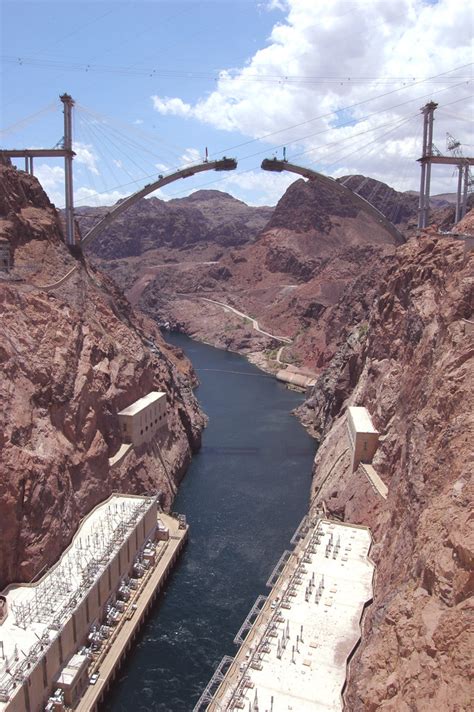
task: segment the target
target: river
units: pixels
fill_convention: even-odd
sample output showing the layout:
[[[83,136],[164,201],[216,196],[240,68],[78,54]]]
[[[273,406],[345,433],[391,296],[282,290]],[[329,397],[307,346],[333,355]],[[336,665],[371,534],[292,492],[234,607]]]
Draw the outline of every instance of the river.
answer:
[[[290,411],[302,402],[302,397],[261,372],[242,357],[195,342],[180,334],[170,334],[167,340],[183,349],[191,360],[200,380],[196,394],[203,409],[209,417],[209,424],[204,432],[202,449],[194,458],[175,500],[174,509],[185,514],[190,525],[189,541],[103,707],[108,712],[190,712],[223,656],[235,654],[234,637],[258,595],[268,593],[265,582],[307,509],[315,444]]]

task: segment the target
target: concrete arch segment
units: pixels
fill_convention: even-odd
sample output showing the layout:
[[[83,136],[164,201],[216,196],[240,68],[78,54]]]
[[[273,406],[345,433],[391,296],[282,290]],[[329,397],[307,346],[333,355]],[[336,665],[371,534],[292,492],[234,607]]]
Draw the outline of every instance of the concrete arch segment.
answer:
[[[300,175],[305,178],[316,181],[332,190],[350,197],[351,201],[360,209],[370,214],[391,236],[397,245],[405,243],[405,239],[395,226],[376,208],[370,203],[362,197],[338,181],[308,168],[296,165],[283,160],[273,159],[264,159],[260,167],[264,170],[276,172],[288,171]]]
[[[223,171],[234,170],[237,166],[237,161],[232,158],[223,157],[219,160],[206,162],[179,170],[167,176],[159,176],[158,180],[148,184],[125,199],[112,208],[93,228],[91,228],[81,241],[80,245],[85,245],[94,239],[108,227],[113,220],[139,200],[160,188],[180,179],[190,177],[198,173],[210,170]]]

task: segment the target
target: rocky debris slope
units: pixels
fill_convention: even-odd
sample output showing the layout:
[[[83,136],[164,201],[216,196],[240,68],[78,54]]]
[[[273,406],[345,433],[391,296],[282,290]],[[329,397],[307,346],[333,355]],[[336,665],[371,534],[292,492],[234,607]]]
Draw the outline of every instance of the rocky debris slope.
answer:
[[[207,243],[217,246],[230,247],[252,242],[268,221],[272,213],[272,209],[268,207],[250,207],[226,193],[215,190],[199,190],[185,198],[171,200],[166,202],[158,198],[142,199],[117,218],[112,225],[93,241],[88,248],[89,253],[105,259],[110,259],[137,256],[159,248],[191,248]],[[87,207],[78,209],[79,222],[83,235],[96,222],[96,218],[108,213],[108,208],[96,208]],[[148,263],[151,257],[147,254]]]
[[[315,465],[311,507],[325,507],[332,515],[371,527],[374,540],[372,556],[377,565],[374,598],[365,618],[362,644],[351,663],[345,703],[352,712],[374,712],[378,710],[430,712],[437,710],[458,712],[470,710],[473,692],[470,677],[472,654],[474,536],[472,526],[474,416],[473,337],[468,322],[473,320],[474,296],[474,252],[465,254],[461,240],[424,235],[400,248],[379,276],[379,285],[362,330],[350,314],[351,297],[348,292],[339,305],[355,328],[346,337],[327,368],[322,372],[305,409],[305,417],[322,439]],[[361,468],[351,474],[349,446],[344,415],[346,405],[367,406],[382,437],[373,465],[389,489],[387,501],[375,492]]]
[[[0,236],[10,243],[14,266],[9,275],[0,275],[1,315],[0,361],[2,366],[0,448],[2,475],[0,479],[0,519],[3,525],[0,546],[0,587],[11,581],[27,581],[56,559],[69,542],[80,520],[90,509],[114,491],[138,493],[162,491],[164,503],[168,507],[194,450],[199,447],[203,418],[191,390],[192,374],[190,365],[180,351],[164,344],[154,322],[134,311],[109,278],[75,259],[64,245],[57,213],[34,178],[5,164],[0,166]],[[131,451],[120,465],[109,467],[109,458],[115,454],[121,443],[117,412],[151,390],[165,390],[168,404],[168,429],[160,441],[166,471],[155,448],[144,447]],[[79,266],[70,279],[57,289],[47,287],[75,266]]]

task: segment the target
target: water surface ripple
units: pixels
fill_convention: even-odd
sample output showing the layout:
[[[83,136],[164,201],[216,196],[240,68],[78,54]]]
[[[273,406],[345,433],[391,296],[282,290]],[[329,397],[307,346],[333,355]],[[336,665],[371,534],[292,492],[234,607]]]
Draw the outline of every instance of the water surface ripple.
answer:
[[[174,510],[186,514],[190,527],[189,542],[120,673],[103,709],[112,712],[190,712],[223,655],[234,655],[236,650],[232,640],[258,595],[268,593],[265,582],[307,509],[311,468],[316,445],[290,412],[301,402],[302,396],[288,390],[276,380],[267,377],[240,356],[197,343],[181,335],[173,334],[168,337],[170,342],[183,348],[193,363],[200,380],[197,396],[209,419],[201,451],[195,456],[175,501]]]

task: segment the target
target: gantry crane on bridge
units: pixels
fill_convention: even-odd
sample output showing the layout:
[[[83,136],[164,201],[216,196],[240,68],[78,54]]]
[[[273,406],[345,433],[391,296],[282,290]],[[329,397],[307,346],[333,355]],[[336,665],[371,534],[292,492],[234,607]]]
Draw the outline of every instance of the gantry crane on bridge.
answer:
[[[454,165],[458,167],[458,185],[457,189],[455,222],[459,221],[464,215],[466,211],[469,180],[469,167],[474,165],[474,158],[460,155],[443,156],[436,151],[433,142],[433,134],[434,112],[439,105],[434,102],[428,102],[421,110],[423,117],[423,135],[422,156],[417,160],[421,165],[420,190],[419,197],[419,214],[418,227],[423,228],[427,227],[429,220],[431,171],[432,164]]]

